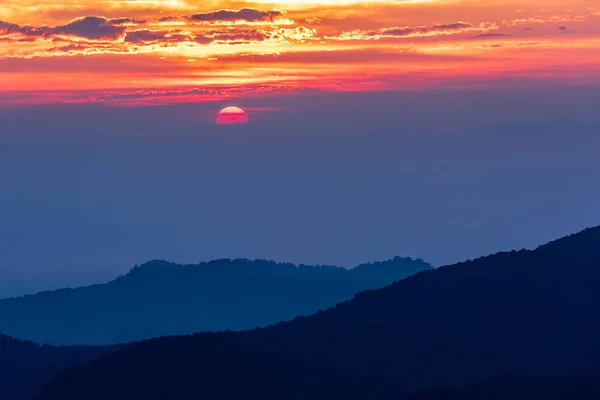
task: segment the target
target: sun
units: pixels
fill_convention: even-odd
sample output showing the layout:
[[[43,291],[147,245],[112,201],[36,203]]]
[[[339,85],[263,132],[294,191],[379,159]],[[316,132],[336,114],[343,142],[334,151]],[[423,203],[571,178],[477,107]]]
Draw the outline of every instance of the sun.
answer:
[[[233,106],[229,106],[224,108],[220,110],[217,116],[216,121],[217,124],[244,124],[248,122],[248,118],[246,112],[242,109],[238,107]]]

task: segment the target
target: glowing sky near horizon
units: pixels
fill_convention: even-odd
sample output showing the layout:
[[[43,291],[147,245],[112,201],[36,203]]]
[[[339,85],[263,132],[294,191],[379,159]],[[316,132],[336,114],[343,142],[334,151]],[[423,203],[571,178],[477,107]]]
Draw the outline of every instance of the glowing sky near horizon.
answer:
[[[523,78],[533,81],[543,79],[572,84],[600,84],[600,8],[595,0],[534,0],[527,2],[508,0],[489,1],[473,0],[375,0],[361,1],[345,0],[245,1],[193,0],[4,0],[0,12],[0,94],[0,103],[73,102],[111,102],[116,103],[195,101],[207,101],[251,94],[276,93],[307,88],[361,91],[509,85]]]

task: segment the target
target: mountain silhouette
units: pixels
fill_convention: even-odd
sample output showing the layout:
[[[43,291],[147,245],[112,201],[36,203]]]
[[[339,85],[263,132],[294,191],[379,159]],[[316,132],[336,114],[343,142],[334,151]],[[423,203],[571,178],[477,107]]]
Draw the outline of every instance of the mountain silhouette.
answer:
[[[455,390],[504,375],[538,375],[553,376],[586,374],[600,371],[600,228],[592,228],[534,249],[506,252],[419,273],[381,289],[361,292],[352,299],[327,310],[264,328],[238,332],[203,333],[178,337],[166,337],[144,341],[95,360],[86,365],[62,371],[37,400],[122,400],[134,398],[149,400],[210,398],[217,399],[257,398],[266,399],[397,399],[425,390]]]
[[[104,354],[121,349],[122,345],[100,347],[86,346],[67,346],[59,347],[35,344],[31,342],[19,340],[5,335],[0,334],[0,400],[27,400],[41,391],[43,387],[61,370],[78,365],[84,364],[91,359],[99,357]]]
[[[588,375],[562,376],[514,375],[504,376],[473,385],[466,390],[456,391],[444,390],[426,391],[410,396],[405,400],[537,400],[596,400],[600,398],[600,375],[596,374]]]
[[[73,289],[65,289],[17,298],[0,300],[0,332],[19,338],[47,344],[78,344],[99,345],[132,341],[167,335],[185,334],[207,331],[250,329],[313,313],[350,298],[356,293],[366,289],[379,288],[410,275],[433,267],[419,259],[397,257],[388,261],[363,264],[349,270],[337,267],[294,265],[262,260],[226,259],[192,265],[182,265],[161,261],[152,261],[134,268],[127,274],[108,283]]]

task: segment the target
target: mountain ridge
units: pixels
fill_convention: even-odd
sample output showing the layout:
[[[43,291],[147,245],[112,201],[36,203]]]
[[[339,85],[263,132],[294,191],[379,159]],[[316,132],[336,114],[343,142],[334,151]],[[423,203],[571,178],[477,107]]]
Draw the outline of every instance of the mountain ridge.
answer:
[[[589,373],[600,370],[600,349],[596,345],[600,332],[600,251],[600,228],[592,228],[530,250],[504,252],[419,273],[378,290],[363,291],[352,299],[307,317],[300,317],[264,328],[238,332],[205,333],[149,340],[60,374],[38,399],[45,400],[70,400],[84,397],[90,400],[109,398],[117,400],[140,396],[150,400],[208,398],[233,399],[243,395],[265,399],[302,398],[396,399],[418,391],[458,389],[505,374],[532,374],[552,376]],[[88,389],[102,386],[102,382],[112,382],[93,392]]]
[[[408,396],[406,400],[504,400],[508,399],[513,400],[595,400],[600,398],[600,374],[558,376],[526,375],[511,375],[503,376],[475,384],[463,390],[458,391],[442,390],[425,391]]]
[[[159,260],[154,260],[132,268],[129,272],[107,283],[75,288],[61,289],[15,298],[0,300],[0,332],[39,343],[60,344],[92,344],[99,345],[134,341],[154,337],[212,330],[248,329],[292,318],[298,315],[307,315],[350,298],[362,290],[381,287],[432,266],[419,259],[396,257],[384,262],[363,264],[353,269],[328,266],[308,266],[257,259],[224,259],[196,264],[177,264]]]
[[[117,351],[125,346],[124,344],[100,347],[90,346],[59,346],[41,345],[28,341],[22,340],[0,333],[0,399],[7,400],[28,400],[34,395],[40,392],[44,386],[60,371],[67,368],[87,363],[90,359],[97,358],[109,352]]]

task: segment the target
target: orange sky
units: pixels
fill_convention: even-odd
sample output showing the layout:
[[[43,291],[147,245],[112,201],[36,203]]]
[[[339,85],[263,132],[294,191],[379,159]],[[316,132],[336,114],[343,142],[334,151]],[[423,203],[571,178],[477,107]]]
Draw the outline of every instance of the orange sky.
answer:
[[[502,84],[511,79],[554,78],[558,83],[597,84],[600,79],[600,9],[594,0],[540,0],[524,1],[436,0],[385,1],[320,0],[226,2],[217,0],[4,0],[0,12],[0,92],[13,94],[11,102],[74,101],[98,101],[121,102],[156,98],[173,101],[190,98],[205,99],[305,88],[325,88],[341,90],[404,89]]]

